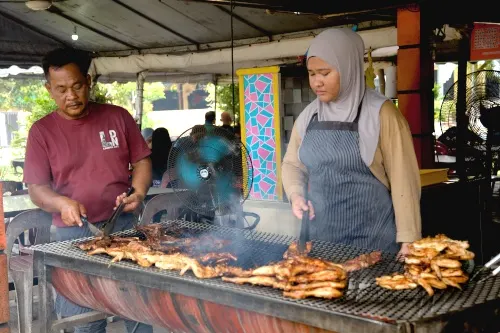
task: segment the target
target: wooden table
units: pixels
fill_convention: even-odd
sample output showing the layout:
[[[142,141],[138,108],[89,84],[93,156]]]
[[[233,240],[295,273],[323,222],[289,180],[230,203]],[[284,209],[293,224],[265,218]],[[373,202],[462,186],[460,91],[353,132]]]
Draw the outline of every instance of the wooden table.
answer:
[[[15,217],[15,216],[24,211],[37,208],[32,202],[28,194],[23,195],[9,196],[3,196],[4,213],[4,217],[7,218]],[[150,188],[147,195],[146,200],[147,200],[159,194],[168,193],[172,193],[174,189],[168,188]]]

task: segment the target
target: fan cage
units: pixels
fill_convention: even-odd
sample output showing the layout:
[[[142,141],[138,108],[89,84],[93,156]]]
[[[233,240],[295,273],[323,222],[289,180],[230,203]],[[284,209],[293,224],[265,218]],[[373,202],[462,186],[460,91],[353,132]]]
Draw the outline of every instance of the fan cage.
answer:
[[[251,158],[245,145],[232,133],[221,127],[198,125],[187,130],[178,137],[169,154],[168,163],[168,171],[173,190],[184,204],[195,213],[211,217],[232,214],[241,209],[241,206],[248,197],[252,188],[253,178],[253,168]]]
[[[480,119],[480,105],[486,108],[490,108],[496,106],[500,106],[500,71],[490,70],[482,70],[471,73],[466,76],[466,115],[468,118],[468,129],[478,137],[479,141],[484,141],[479,144],[484,144],[487,138],[488,129],[482,123]],[[458,84],[456,81],[448,90],[444,97],[439,116],[441,133],[445,133],[450,128],[456,126],[456,113],[457,91]]]
[[[468,122],[464,140],[465,168],[464,172],[467,176],[482,177],[488,177],[492,170],[496,170],[498,167],[488,164],[497,164],[498,154],[500,151],[500,145],[492,145],[491,141],[487,141],[488,137],[488,132],[493,133],[483,123],[481,117],[481,107],[484,110],[491,110],[491,108],[500,106],[500,71],[490,70],[481,70],[466,75],[466,99],[465,114]],[[457,94],[458,82],[455,82],[447,91],[444,97],[439,116],[440,129],[442,134],[438,139],[451,148],[456,148],[456,128],[457,124],[456,114]],[[498,110],[492,110],[493,113]]]

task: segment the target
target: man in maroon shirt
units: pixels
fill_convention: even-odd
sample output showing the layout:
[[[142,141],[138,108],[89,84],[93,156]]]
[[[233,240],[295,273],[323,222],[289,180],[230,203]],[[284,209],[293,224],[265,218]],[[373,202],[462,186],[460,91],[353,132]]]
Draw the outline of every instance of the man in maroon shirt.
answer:
[[[34,123],[30,130],[27,143],[24,173],[24,182],[28,184],[30,198],[40,208],[53,214],[53,223],[56,227],[56,239],[60,241],[91,236],[88,227],[82,224],[81,216],[87,217],[89,223],[94,223],[99,227],[112,215],[114,207],[122,201],[125,203],[124,213],[117,222],[114,231],[129,229],[133,226],[134,217],[132,213],[143,201],[151,184],[151,170],[150,151],[131,115],[125,110],[117,106],[89,102],[90,82],[88,71],[92,60],[87,53],[72,49],[58,49],[46,55],[43,61],[43,67],[47,82],[45,86],[59,108],[48,115]],[[70,302],[61,295],[57,295],[56,310],[60,316],[67,317],[91,311]],[[106,320],[75,327],[75,332],[105,332]],[[140,324],[134,332],[152,332],[152,326]],[[132,331],[137,323],[126,320],[127,330]],[[127,198],[124,194],[131,185],[136,191]],[[132,172],[128,171],[132,164]]]

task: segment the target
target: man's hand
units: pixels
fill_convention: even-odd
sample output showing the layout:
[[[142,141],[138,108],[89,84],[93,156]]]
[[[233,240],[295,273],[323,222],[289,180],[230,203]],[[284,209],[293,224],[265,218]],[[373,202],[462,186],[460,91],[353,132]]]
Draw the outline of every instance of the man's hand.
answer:
[[[134,192],[134,193],[127,197],[125,192],[123,193],[116,198],[116,203],[115,210],[121,202],[125,203],[124,207],[123,212],[131,212],[136,210],[143,201],[145,199],[145,195],[142,194],[137,192]]]
[[[82,223],[81,216],[86,217],[86,210],[84,206],[80,203],[76,201],[66,197],[61,197],[60,201],[59,210],[61,214],[61,218],[64,224],[68,226],[73,226],[77,225],[81,227],[83,226],[83,221]]]
[[[298,194],[294,194],[291,196],[292,210],[293,214],[299,219],[302,219],[304,210],[305,211],[309,211],[309,219],[312,220],[315,218],[314,208],[310,200],[307,205],[304,197]]]

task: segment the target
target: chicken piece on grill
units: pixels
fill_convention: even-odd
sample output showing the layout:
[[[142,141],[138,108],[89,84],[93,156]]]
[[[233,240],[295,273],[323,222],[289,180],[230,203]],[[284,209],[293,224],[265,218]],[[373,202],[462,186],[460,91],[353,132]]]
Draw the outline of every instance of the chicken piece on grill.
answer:
[[[253,275],[253,270],[246,270],[240,267],[228,266],[227,265],[224,269],[223,275],[225,276],[244,277],[249,277]]]
[[[432,260],[432,262],[433,262],[440,267],[447,268],[460,268],[462,264],[461,263],[461,262],[455,259],[451,259],[440,257],[438,257]]]
[[[439,234],[434,237],[427,237],[412,243],[409,247],[409,254],[405,259],[405,275],[398,274],[377,278],[377,284],[383,287],[390,289],[403,288],[402,285],[411,285],[412,287],[416,284],[424,288],[430,296],[434,295],[434,289],[445,289],[450,286],[461,289],[460,284],[468,281],[468,277],[461,268],[463,260],[470,260],[474,258],[474,253],[468,250],[470,244],[466,241],[459,241],[451,239],[443,234]]]
[[[401,274],[392,274],[394,275],[377,277],[376,280],[377,285],[384,288],[393,290],[414,289],[418,286],[413,280],[406,276]]]
[[[279,280],[273,277],[267,276],[252,276],[250,277],[235,277],[231,278],[227,277],[222,277],[222,281],[238,284],[250,284],[255,285],[266,286],[271,287],[277,289],[286,289],[286,283]]]
[[[363,254],[357,257],[347,261],[341,264],[341,265],[346,272],[350,272],[358,270],[369,267],[378,263],[381,259],[381,251],[375,251],[368,254]]]
[[[285,289],[286,291],[307,290],[308,290],[327,287],[338,289],[343,289],[345,288],[347,284],[345,280],[343,281],[326,281],[316,282],[301,284],[294,285],[290,284],[287,285]]]
[[[304,253],[300,253],[299,249],[298,248],[298,241],[293,241],[283,255],[283,259],[288,259],[293,258],[299,256],[307,256],[310,252],[312,248],[312,242],[310,241],[306,243],[306,248]]]
[[[444,250],[449,247],[458,247],[464,249],[468,249],[470,245],[467,241],[462,241],[454,240],[442,234],[440,234],[433,237],[427,237],[412,243],[412,247],[416,249],[432,248],[440,252]]]
[[[328,299],[339,298],[343,296],[343,294],[340,290],[330,287],[316,288],[318,289],[307,290],[285,291],[284,294],[285,297],[289,297],[295,299],[303,299],[309,297],[323,298]]]
[[[419,278],[416,280],[419,285],[423,287],[430,297],[434,295],[434,290],[431,285],[428,281],[428,280],[421,278]]]
[[[432,270],[429,267],[417,265],[406,265],[405,268],[406,273],[410,275],[411,276],[419,276],[424,273],[428,273]]]
[[[405,257],[405,263],[409,265],[430,265],[431,261],[431,260],[426,257],[420,257],[409,255]]]
[[[223,252],[219,253],[215,252],[210,252],[212,253],[207,253],[203,255],[199,258],[200,261],[204,263],[211,262],[219,262],[219,263],[223,261],[236,261],[237,257],[231,253],[227,252]]]
[[[434,248],[421,248],[417,249],[411,245],[409,247],[409,256],[419,258],[425,258],[429,260],[439,255],[440,252],[438,251]]]
[[[346,272],[342,269],[338,269],[334,270],[325,270],[309,274],[294,276],[289,278],[288,281],[292,283],[308,283],[312,282],[331,281],[341,281],[346,279]]]
[[[451,268],[447,269],[442,269],[441,272],[442,277],[457,277],[464,276],[464,272],[459,268]]]
[[[450,244],[448,248],[445,251],[445,256],[451,259],[466,260],[470,260],[474,259],[475,255],[474,253],[456,244]]]
[[[197,261],[196,259],[192,258],[187,255],[178,253],[179,254],[165,255],[161,255],[157,257],[155,262],[155,266],[161,269],[170,270],[180,270],[180,275],[184,275],[190,269],[196,277],[202,279],[212,278],[217,277],[222,275],[223,271],[214,267],[204,266]]]
[[[130,242],[139,240],[139,237],[126,237],[113,236],[109,237],[97,237],[88,241],[82,242],[75,245],[83,251],[90,251],[95,250],[99,248],[105,248],[111,246],[120,246],[128,244]]]
[[[462,290],[462,287],[459,285],[468,281],[468,277],[464,275],[463,276],[455,277],[443,277],[442,280],[444,283],[448,285],[459,289]]]

